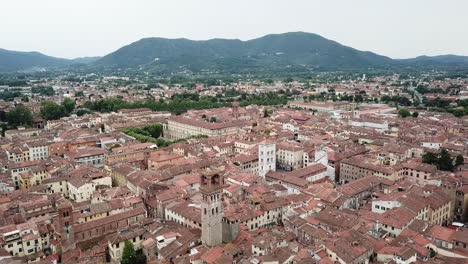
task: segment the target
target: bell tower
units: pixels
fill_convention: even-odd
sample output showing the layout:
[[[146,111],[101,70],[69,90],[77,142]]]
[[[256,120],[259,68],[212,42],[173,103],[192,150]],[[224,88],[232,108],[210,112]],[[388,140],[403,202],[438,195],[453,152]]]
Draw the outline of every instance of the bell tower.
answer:
[[[211,170],[207,170],[201,175],[200,186],[200,191],[202,195],[201,211],[202,231],[201,237],[202,243],[208,246],[215,246],[222,243],[222,222],[223,214],[222,193],[224,185],[224,179],[219,171]]]
[[[235,101],[233,103],[232,101],[231,107],[232,105],[232,110],[233,116],[235,120],[238,120],[239,116],[239,102]]]

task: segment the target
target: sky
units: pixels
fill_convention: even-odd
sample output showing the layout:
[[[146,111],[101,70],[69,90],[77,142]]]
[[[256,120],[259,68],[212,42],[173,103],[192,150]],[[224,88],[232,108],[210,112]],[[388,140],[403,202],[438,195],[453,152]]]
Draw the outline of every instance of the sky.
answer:
[[[197,40],[216,38],[223,38],[247,40],[273,33],[300,31],[315,33],[343,44],[357,49],[370,51],[393,58],[405,58],[427,55],[456,54],[468,56],[468,1],[463,0],[228,0],[52,0],[1,0],[0,5],[0,48],[21,51],[36,51],[56,57],[71,58],[87,56],[103,56],[133,42],[146,37],[185,38]]]

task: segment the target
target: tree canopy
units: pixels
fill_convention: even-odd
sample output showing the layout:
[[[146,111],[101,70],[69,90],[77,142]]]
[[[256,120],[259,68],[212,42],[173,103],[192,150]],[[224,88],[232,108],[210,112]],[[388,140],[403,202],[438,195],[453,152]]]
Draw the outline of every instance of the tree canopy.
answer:
[[[40,115],[46,120],[54,120],[59,119],[65,116],[66,116],[66,110],[64,106],[62,105],[57,104],[54,102],[49,101],[45,101],[44,103],[43,101],[40,111]]]
[[[51,96],[55,94],[55,92],[53,88],[49,86],[36,86],[31,88],[31,92],[34,94],[38,94],[44,96]]]
[[[464,159],[462,155],[457,155],[459,156],[456,156],[455,162],[455,166],[457,167],[464,164]]]
[[[65,98],[63,102],[62,103],[63,107],[65,108],[65,112],[68,114],[72,113],[75,108],[75,101],[69,98]]]
[[[411,114],[407,109],[403,108],[402,107],[399,111],[398,115],[403,118],[405,118],[411,115]]]
[[[448,171],[452,171],[456,168],[454,167],[460,165],[456,165],[456,159],[458,159],[458,157],[454,160],[446,149],[442,149],[439,153],[435,153],[429,152],[425,153],[422,157],[422,161],[425,163],[431,164],[437,166],[438,170]]]
[[[33,122],[33,116],[31,112],[27,107],[22,105],[17,106],[7,113],[7,120],[8,124],[14,127],[21,126],[31,126]]]
[[[122,256],[121,264],[131,264],[135,263],[136,253],[134,247],[134,246],[128,239],[125,243],[123,251]]]

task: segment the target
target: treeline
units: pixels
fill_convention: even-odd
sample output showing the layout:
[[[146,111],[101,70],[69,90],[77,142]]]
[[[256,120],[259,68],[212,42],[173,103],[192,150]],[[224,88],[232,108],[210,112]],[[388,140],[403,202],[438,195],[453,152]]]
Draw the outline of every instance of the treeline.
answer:
[[[168,111],[175,114],[180,114],[189,110],[196,109],[209,109],[229,106],[233,100],[232,98],[228,98],[208,96],[199,97],[197,94],[191,93],[186,93],[173,96],[171,101],[157,100],[159,101],[149,100],[134,102],[127,102],[119,98],[114,98],[102,99],[95,101],[88,101],[83,104],[83,108],[89,109],[93,111],[102,112],[115,112],[121,109],[148,108],[154,111]],[[264,94],[241,96],[239,102],[241,106],[245,106],[254,104],[259,105],[286,105],[289,99],[287,95],[280,95],[276,93],[269,92]]]
[[[31,92],[34,94],[38,94],[44,96],[51,96],[55,95],[55,92],[53,88],[49,86],[36,86],[31,88]]]
[[[115,112],[121,109],[148,108],[154,111],[168,111],[176,114],[180,114],[188,110],[193,109],[205,109],[221,107],[228,104],[217,102],[216,97],[214,100],[209,98],[204,98],[197,101],[189,100],[174,100],[170,102],[159,101],[149,100],[134,102],[127,102],[119,98],[108,98],[106,99],[102,99],[92,102],[88,101],[83,104],[83,107],[91,110],[104,113],[111,112]]]
[[[12,101],[16,98],[20,98],[24,101],[28,101],[29,100],[27,96],[26,95],[22,93],[21,89],[17,88],[7,88],[0,92],[0,100],[8,101]],[[55,93],[52,87],[36,86],[38,87],[32,87],[30,91],[34,94],[38,94],[44,96],[51,96],[55,94]]]
[[[406,97],[397,95],[391,96],[385,95],[381,97],[380,101],[388,104],[388,103],[392,102],[402,106],[411,106],[412,104],[411,100]],[[419,101],[417,101],[418,103],[414,106],[418,106],[419,105]],[[415,100],[417,100],[416,98]]]
[[[444,93],[444,94],[448,92],[448,90],[445,90],[441,88],[428,88],[427,86],[419,84],[416,88],[416,91],[420,93],[420,94],[433,93]]]
[[[18,89],[13,88],[11,89],[5,89],[4,91],[0,92],[0,100],[9,101],[13,101],[15,98],[24,97],[23,93]]]
[[[429,100],[425,99],[424,101],[426,106],[431,107],[433,111],[442,112],[447,112],[452,114],[456,117],[461,117],[467,115],[468,115],[468,99],[464,99],[462,100],[460,99],[456,101],[456,106],[454,106],[450,100],[443,99],[439,98],[437,98],[433,100]]]
[[[0,86],[7,86],[11,87],[20,86],[27,86],[27,81],[25,80],[18,79],[12,78],[0,77]]]

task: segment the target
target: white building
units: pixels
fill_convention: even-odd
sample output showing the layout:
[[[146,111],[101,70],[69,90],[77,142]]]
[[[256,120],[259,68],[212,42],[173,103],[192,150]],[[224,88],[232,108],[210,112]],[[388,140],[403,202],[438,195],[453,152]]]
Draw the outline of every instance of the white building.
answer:
[[[371,128],[382,131],[388,130],[389,128],[387,120],[383,121],[379,120],[366,119],[362,118],[357,118],[359,119],[354,119],[349,121],[349,125],[359,127]]]
[[[48,146],[46,143],[47,142],[33,142],[25,144],[29,149],[29,159],[32,160],[44,160],[48,158],[49,157]]]
[[[303,161],[304,151],[302,147],[293,143],[289,142],[283,142],[277,145],[276,152],[276,159],[278,167],[287,170],[295,170],[299,169],[303,167]]]
[[[93,179],[79,178],[72,178],[68,181],[67,185],[68,189],[68,194],[70,199],[76,202],[81,202],[91,200],[93,194],[96,190],[96,187],[100,185],[102,186],[106,186],[110,188],[112,185],[112,180],[110,176],[101,177]]]
[[[80,164],[87,164],[92,165],[97,167],[101,167],[104,166],[105,160],[105,156],[106,152],[104,149],[91,147],[85,147],[83,148],[79,148],[74,152],[70,152],[65,155],[67,157],[71,158],[76,162]]]
[[[259,146],[258,155],[259,155],[258,162],[258,175],[264,178],[268,171],[276,171],[276,145],[273,143],[262,142]]]

